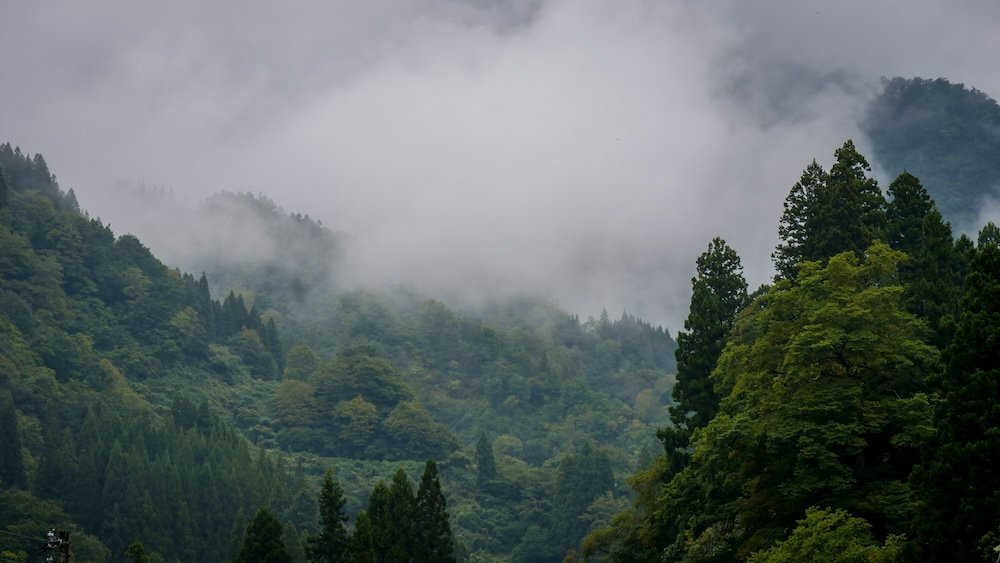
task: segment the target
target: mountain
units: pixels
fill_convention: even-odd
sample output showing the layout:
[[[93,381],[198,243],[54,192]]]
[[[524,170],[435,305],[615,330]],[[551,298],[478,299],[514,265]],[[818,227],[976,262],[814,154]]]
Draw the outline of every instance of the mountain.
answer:
[[[415,480],[426,458],[437,459],[457,541],[477,560],[530,558],[540,544],[551,547],[553,560],[625,503],[622,479],[652,454],[657,426],[664,424],[672,379],[674,341],[668,333],[628,314],[581,321],[546,302],[530,298],[494,303],[475,311],[459,310],[422,295],[341,290],[335,283],[341,237],[306,216],[287,214],[265,197],[223,193],[204,202],[199,217],[231,238],[184,239],[203,246],[203,272],[197,276],[166,266],[135,235],[120,235],[79,209],[74,193],[62,191],[41,155],[30,156],[6,143],[0,149],[0,429],[5,447],[0,489],[5,496],[0,526],[12,543],[0,543],[5,552],[32,551],[32,539],[54,525],[72,532],[75,559],[119,561],[136,540],[164,561],[223,561],[235,554],[248,519],[266,505],[282,524],[294,561],[304,557],[298,533],[317,526],[316,490],[327,468],[344,485],[346,510],[352,516],[364,509],[374,484],[401,467]],[[579,520],[569,535],[549,536],[556,522]],[[246,232],[256,233],[248,248],[283,249],[279,252],[246,252]]]
[[[962,228],[974,224],[984,203],[1000,200],[1000,105],[985,93],[945,79],[897,78],[883,80],[883,90],[871,104],[862,125],[872,142],[875,160],[893,174],[906,170],[920,178],[946,218]]]

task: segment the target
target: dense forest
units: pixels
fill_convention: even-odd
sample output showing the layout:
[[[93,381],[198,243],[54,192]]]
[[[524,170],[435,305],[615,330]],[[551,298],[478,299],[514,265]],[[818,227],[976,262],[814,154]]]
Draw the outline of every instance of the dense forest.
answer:
[[[991,222],[957,237],[947,219],[969,224],[980,201],[995,194],[996,130],[983,128],[972,145],[958,139],[991,117],[996,102],[949,82],[893,79],[872,107],[873,144],[883,166],[900,172],[883,192],[851,140],[836,150],[829,169],[813,160],[790,189],[779,224],[772,284],[748,288],[739,254],[720,238],[712,239],[692,267],[690,309],[677,338],[627,312],[583,320],[528,295],[468,309],[402,288],[385,291],[350,289],[338,283],[346,237],[301,214],[287,213],[264,195],[223,192],[204,201],[198,215],[236,232],[262,233],[254,242],[286,253],[238,248],[235,236],[190,241],[207,250],[194,262],[168,268],[135,235],[118,234],[80,208],[73,190],[63,191],[42,156],[0,146],[0,560],[34,561],[49,529],[69,531],[74,561],[90,561],[791,561],[991,560],[1000,538],[1000,484],[995,474],[1000,386],[1000,230]],[[938,139],[944,121],[954,121],[954,135]]]
[[[496,305],[474,315],[455,312],[441,302],[406,294],[385,296],[320,290],[320,275],[298,277],[300,291],[266,292],[297,267],[295,262],[254,270],[254,276],[215,300],[208,277],[167,268],[133,235],[116,236],[107,226],[81,212],[72,191],[62,192],[43,158],[4,144],[0,149],[3,172],[2,225],[2,406],[4,510],[0,526],[7,534],[6,553],[32,552],[31,540],[55,525],[72,531],[75,559],[120,561],[137,541],[131,555],[174,561],[223,561],[237,556],[247,527],[263,507],[279,522],[292,560],[305,560],[305,541],[318,524],[317,496],[321,478],[330,467],[344,488],[344,508],[352,519],[369,513],[378,481],[400,471],[416,482],[426,459],[438,460],[458,555],[483,560],[511,558],[512,550],[531,558],[541,547],[555,559],[627,502],[622,480],[641,460],[652,457],[672,382],[674,342],[668,333],[628,314],[582,322],[546,303],[528,299]],[[279,232],[324,241],[336,239],[307,217],[285,215],[265,198],[224,193],[212,205],[234,203],[290,228]],[[218,272],[223,279],[236,279],[239,269]]]
[[[611,525],[589,533],[578,552],[585,561],[801,561],[992,560],[1000,538],[999,483],[993,471],[1000,447],[997,416],[1000,314],[1000,230],[991,222],[982,228],[975,243],[964,235],[956,238],[916,176],[903,172],[891,183],[884,198],[865,159],[849,141],[835,152],[835,162],[827,171],[814,160],[789,192],[779,227],[780,243],[773,255],[777,274],[773,282],[747,296],[734,252],[718,239],[700,259],[686,331],[678,337],[678,368],[670,426],[659,433],[665,452],[630,480],[638,493],[633,507],[616,515]]]

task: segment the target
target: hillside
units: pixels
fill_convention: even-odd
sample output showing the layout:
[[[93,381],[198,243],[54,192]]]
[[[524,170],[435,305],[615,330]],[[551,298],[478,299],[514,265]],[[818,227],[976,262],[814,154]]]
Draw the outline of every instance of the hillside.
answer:
[[[564,537],[545,537],[554,521],[577,519],[606,492],[611,506],[622,506],[621,478],[652,453],[655,429],[666,421],[675,346],[669,334],[627,314],[583,322],[547,304],[528,299],[464,313],[428,298],[340,291],[328,284],[330,263],[314,260],[302,271],[302,259],[261,265],[234,258],[223,249],[212,252],[232,259],[205,262],[217,268],[197,277],[163,265],[134,235],[119,236],[79,209],[73,193],[61,191],[43,158],[3,144],[2,257],[0,287],[3,316],[4,393],[10,464],[2,485],[13,500],[0,528],[32,538],[47,526],[68,525],[80,539],[77,560],[120,560],[127,546],[137,540],[167,560],[224,560],[234,553],[245,521],[261,506],[270,506],[286,527],[286,541],[301,546],[298,534],[316,527],[315,486],[328,467],[344,485],[351,516],[363,508],[374,483],[402,466],[414,480],[424,459],[438,459],[457,537],[475,560],[508,559],[513,551],[532,553],[537,542],[568,550],[591,526]],[[271,243],[308,248],[336,238],[306,217],[286,214],[265,199],[224,193],[208,202],[213,214],[229,214],[229,224],[271,222]],[[231,287],[213,299],[211,278],[216,275]],[[607,508],[586,518],[595,526],[611,515]],[[36,514],[27,505],[48,502],[56,509]],[[596,481],[582,468],[604,467]],[[232,542],[212,542],[222,531]]]
[[[1000,200],[1000,105],[984,92],[945,79],[897,78],[883,81],[883,90],[870,106],[863,122],[864,130],[872,141],[875,159],[889,171],[906,170],[920,178],[946,218],[957,226],[974,228],[983,204]]]

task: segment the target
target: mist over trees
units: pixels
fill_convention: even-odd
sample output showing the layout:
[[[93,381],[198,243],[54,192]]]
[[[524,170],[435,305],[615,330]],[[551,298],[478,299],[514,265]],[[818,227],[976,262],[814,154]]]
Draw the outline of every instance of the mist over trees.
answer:
[[[500,303],[471,314],[416,295],[332,291],[324,275],[302,278],[305,292],[267,293],[269,284],[285,284],[290,269],[219,272],[234,279],[257,276],[217,291],[208,274],[196,276],[167,268],[134,235],[118,235],[80,210],[71,192],[62,192],[42,158],[0,145],[2,175],[0,301],[3,305],[0,389],[0,427],[4,452],[0,472],[5,499],[0,528],[23,537],[2,545],[13,555],[38,549],[29,539],[52,525],[71,531],[78,560],[254,560],[264,556],[301,561],[333,551],[366,560],[373,554],[422,552],[461,560],[533,553],[530,530],[549,530],[555,522],[597,522],[592,503],[620,488],[613,480],[655,445],[654,431],[667,417],[662,405],[672,381],[674,342],[668,333],[627,313],[583,321],[540,300]],[[400,468],[383,494],[375,484],[397,462],[409,471],[430,458],[416,492]],[[568,549],[589,530],[590,524],[575,525],[551,545]],[[395,548],[385,543],[398,525],[419,519]],[[341,490],[324,480],[320,467],[333,467]],[[318,231],[313,226],[288,235],[287,245]],[[262,214],[281,223],[281,215],[264,201]],[[490,457],[473,455],[480,436]],[[600,479],[586,477],[596,458]]]
[[[996,401],[996,386],[985,388],[993,347],[985,353],[978,351],[1000,319],[990,297],[995,225],[985,225],[974,248],[967,239],[952,240],[950,228],[916,177],[904,172],[890,186],[891,203],[885,200],[850,140],[835,152],[836,162],[828,173],[813,161],[789,193],[778,232],[782,239],[774,256],[779,273],[773,285],[759,289],[733,322],[720,355],[709,349],[701,353],[712,363],[711,386],[720,399],[715,415],[691,436],[688,448],[676,439],[677,427],[660,430],[665,452],[631,481],[638,494],[633,507],[617,515],[605,529],[593,531],[582,544],[582,555],[608,561],[811,560],[990,559],[1000,521],[987,506],[1000,488],[1000,482],[977,469],[993,464],[975,400]],[[685,353],[685,338],[679,338],[678,359]]]
[[[883,90],[869,108],[863,122],[866,133],[873,143],[874,156],[889,170],[908,171],[921,180],[945,217],[961,227],[974,229],[981,207],[1000,198],[1000,167],[997,156],[1000,152],[1000,105],[983,92],[943,79],[897,78],[883,79]]]
[[[718,236],[693,263],[688,315],[677,337],[625,310],[582,319],[539,297],[504,298],[469,308],[405,287],[387,291],[339,286],[343,237],[305,215],[286,213],[264,195],[223,193],[204,202],[219,229],[249,221],[227,234],[250,239],[212,244],[197,275],[167,266],[134,234],[119,234],[81,209],[73,190],[63,191],[43,157],[0,144],[0,559],[22,560],[39,550],[39,537],[52,527],[72,533],[74,558],[81,561],[570,561],[991,560],[1000,538],[997,477],[997,349],[1000,228],[986,222],[975,237],[955,236],[948,218],[970,222],[970,202],[993,196],[987,171],[947,193],[968,193],[949,214],[937,208],[939,188],[909,168],[896,176],[882,193],[867,158],[849,140],[835,150],[829,169],[811,161],[788,193],[778,225],[774,281],[750,292],[739,254]],[[873,113],[932,96],[936,108],[955,98],[977,109],[954,119],[989,119],[990,100],[945,81],[889,81]],[[937,165],[954,168],[976,151],[956,141],[954,159]],[[902,109],[886,126],[907,126],[919,111]],[[931,112],[935,124],[955,116]]]

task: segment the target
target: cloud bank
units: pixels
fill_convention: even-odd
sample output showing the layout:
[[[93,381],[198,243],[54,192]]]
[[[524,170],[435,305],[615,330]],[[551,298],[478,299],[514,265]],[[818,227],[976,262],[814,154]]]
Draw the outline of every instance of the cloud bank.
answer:
[[[880,76],[942,76],[1000,94],[992,53],[1000,52],[1000,7],[987,1],[903,3],[821,2],[646,0],[418,0],[407,2],[305,2],[290,8],[264,2],[139,6],[128,3],[29,3],[7,6],[0,22],[0,48],[11,54],[1,62],[2,138],[45,156],[64,188],[74,188],[83,207],[120,233],[135,232],[167,261],[182,266],[191,261],[184,210],[221,189],[265,193],[289,212],[305,213],[352,237],[348,281],[368,287],[406,283],[426,292],[467,300],[528,291],[546,293],[582,316],[626,309],[677,330],[685,316],[694,261],[713,236],[722,236],[741,254],[752,286],[767,281],[782,200],[811,158],[829,165],[834,149],[850,137],[865,151],[857,121]],[[169,223],[163,205],[148,215],[111,187],[123,181],[167,187],[174,194]]]

